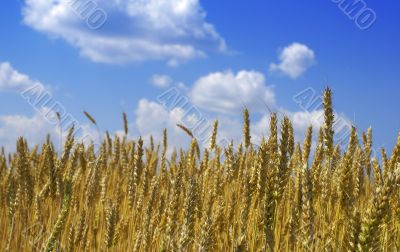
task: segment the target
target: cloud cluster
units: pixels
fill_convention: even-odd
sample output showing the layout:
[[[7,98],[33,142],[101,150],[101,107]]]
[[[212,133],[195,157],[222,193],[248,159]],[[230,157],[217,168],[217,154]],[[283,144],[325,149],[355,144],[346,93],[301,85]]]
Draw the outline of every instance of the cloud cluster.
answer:
[[[283,49],[279,56],[280,61],[278,64],[274,63],[270,63],[270,71],[278,71],[288,76],[293,79],[295,79],[299,77],[312,66],[315,62],[315,55],[314,51],[310,49],[310,48],[303,44],[297,43],[293,43]]]
[[[11,91],[20,92],[29,88],[33,86],[38,85],[44,88],[44,85],[37,81],[33,80],[28,76],[19,72],[13,68],[11,64],[7,62],[0,62],[0,91]]]
[[[264,73],[252,70],[243,70],[235,72],[228,70],[219,72],[213,72],[200,77],[191,85],[177,84],[179,91],[183,97],[179,97],[180,101],[185,101],[183,105],[176,101],[177,105],[172,107],[163,106],[160,102],[141,99],[134,113],[135,119],[130,126],[135,129],[136,133],[130,137],[142,136],[147,139],[152,135],[157,139],[162,139],[162,129],[166,128],[173,146],[187,146],[189,139],[175,124],[181,123],[187,126],[199,127],[199,122],[206,130],[210,130],[213,119],[218,118],[219,122],[219,139],[233,140],[237,143],[241,141],[242,123],[240,116],[244,107],[248,107],[255,116],[251,124],[252,139],[253,143],[259,143],[262,137],[268,135],[268,128],[271,112],[276,112],[279,117],[288,116],[292,121],[297,141],[301,141],[308,127],[312,125],[315,130],[319,129],[323,123],[323,112],[320,108],[312,111],[291,111],[280,106],[276,100],[274,88],[268,84]],[[17,137],[21,135],[36,143],[44,139],[46,133],[58,134],[53,125],[46,124],[42,111],[38,111],[31,117],[16,115],[0,117],[0,140],[7,145],[13,145]],[[280,71],[296,79],[308,69],[315,61],[314,52],[305,45],[294,43],[283,50],[280,56],[281,61],[278,65],[272,64],[271,69]],[[34,85],[44,85],[19,72],[7,63],[0,63],[0,90],[23,90]],[[152,0],[148,3],[133,1],[126,2],[134,5],[124,11],[128,13],[145,12],[164,6],[161,2]],[[162,88],[169,88],[173,82],[172,78],[167,75],[156,74],[151,77],[150,84]],[[200,10],[196,0],[182,0],[180,7],[183,15],[192,8]],[[181,26],[174,26],[172,21],[167,23],[168,15],[159,13],[161,15],[149,15],[149,19],[159,18],[165,21],[161,27],[168,26],[168,29],[177,29]],[[51,13],[56,16],[60,15],[66,18],[68,11],[64,10],[60,7],[61,1],[51,7],[60,9]],[[93,136],[98,136],[89,125],[85,124],[81,127]],[[39,1],[42,10],[48,10],[48,1]],[[47,20],[43,25],[50,28],[56,20]],[[27,6],[35,4],[38,0],[27,0]],[[346,122],[350,122],[342,115],[336,117]],[[207,132],[200,137],[207,138]],[[122,134],[120,130],[115,134]],[[119,4],[126,1],[118,1]],[[205,143],[202,139],[203,148]],[[25,18],[31,16],[26,14]],[[151,2],[156,5],[149,5]],[[31,126],[26,128],[26,124]]]
[[[0,141],[5,148],[9,151],[15,149],[15,144],[17,139],[22,136],[27,139],[30,144],[32,143],[37,144],[42,143],[46,138],[46,134],[51,134],[56,143],[58,143],[59,136],[59,132],[55,126],[50,124],[44,119],[43,114],[48,113],[48,111],[44,110],[35,112],[32,116],[16,115],[6,115],[0,116]]]
[[[11,115],[0,115],[0,138],[1,146],[5,147],[7,151],[15,150],[16,141],[19,137],[23,137],[27,140],[29,144],[40,144],[44,142],[48,134],[50,135],[57,150],[59,150],[66,138],[69,129],[60,129],[61,126],[53,123],[52,117],[56,120],[56,115],[52,109],[48,107],[44,107],[39,110],[34,110],[34,113],[30,116],[17,114]],[[99,137],[95,129],[86,123],[80,125],[79,129],[76,129],[75,134],[75,140],[87,144],[94,143],[99,146]]]
[[[31,27],[52,37],[61,38],[80,50],[82,55],[96,62],[119,64],[130,62],[153,60],[165,60],[172,66],[194,58],[205,57],[209,51],[226,51],[226,46],[224,40],[217,32],[213,25],[205,21],[206,15],[198,0],[95,0],[69,0],[65,1],[57,0],[25,0],[23,11],[24,23]],[[90,20],[96,10],[101,10],[104,16],[104,24],[96,30],[90,29]]]
[[[170,102],[165,106],[155,101],[141,100],[136,111],[136,118],[135,125],[143,135],[151,135],[160,137],[163,128],[167,128],[172,133],[170,138],[176,146],[186,146],[189,138],[178,135],[180,131],[175,125],[194,118],[194,123],[184,123],[189,129],[196,131],[202,132],[197,125],[206,126],[203,122],[208,122],[208,128],[216,117],[219,121],[219,139],[233,140],[236,144],[242,140],[242,121],[240,117],[243,107],[248,107],[253,114],[251,123],[252,143],[259,144],[263,136],[269,136],[270,111],[264,106],[266,105],[281,118],[286,115],[292,122],[297,142],[301,142],[309,126],[313,126],[315,137],[319,129],[323,125],[324,115],[323,110],[319,109],[307,111],[301,109],[292,111],[280,106],[276,101],[274,90],[267,84],[265,76],[261,72],[243,70],[238,72],[227,71],[211,73],[200,78],[179,96],[167,95]],[[337,120],[350,124],[349,120],[343,115],[336,115]],[[170,106],[175,102],[176,106]],[[170,94],[176,93],[171,91]]]
[[[61,136],[65,136],[67,130],[74,124],[77,131],[75,136],[86,144],[93,140],[98,142],[98,134],[89,124],[81,124],[65,111],[63,106],[59,102],[54,100],[50,91],[50,86],[42,84],[41,82],[37,81],[13,68],[11,64],[7,62],[0,62],[0,91],[19,92],[21,96],[21,102],[28,102],[32,107],[33,114],[29,116],[24,114],[0,115],[0,144],[10,150],[14,150],[16,141],[20,137],[26,138],[30,144],[38,144],[43,142],[48,134],[52,136],[56,147],[59,147]],[[62,118],[62,122],[59,126],[59,121],[56,116],[56,112],[60,113]]]
[[[186,146],[189,140],[190,140],[186,134],[175,125],[179,123],[183,120],[184,114],[184,110],[178,107],[171,110],[169,110],[161,105],[160,103],[154,101],[150,101],[146,99],[141,99],[138,104],[138,108],[134,111],[135,115],[135,119],[133,127],[137,130],[142,137],[148,140],[151,135],[156,139],[162,139],[163,128],[167,129],[169,141],[171,146],[181,147],[182,146]]]
[[[190,118],[195,118],[193,122],[200,122],[183,124],[194,132],[195,137],[199,139],[203,148],[208,146],[208,138],[202,139],[210,134],[203,135],[204,129],[211,130],[211,124],[214,119],[218,119],[219,123],[218,140],[226,144],[232,140],[236,144],[242,140],[242,121],[240,117],[227,115],[223,113],[218,113],[214,116],[204,113],[204,118],[197,118],[197,114],[192,111],[177,107],[171,110],[155,101],[150,101],[146,99],[142,99],[135,111],[135,120],[132,126],[146,139],[148,140],[151,134],[156,139],[161,139],[162,135],[162,131],[165,127],[168,132],[168,138],[170,142],[170,146],[179,147],[187,147],[190,142],[190,138],[180,129],[175,125],[186,121]],[[315,138],[319,129],[323,124],[323,110],[309,111],[285,111],[283,108],[276,111],[281,120],[283,116],[287,116],[292,122],[297,142],[302,142],[308,127],[313,126]],[[269,134],[269,128],[270,114],[266,113],[259,117],[252,117],[251,126],[252,143],[257,144],[261,142],[262,137],[267,137]],[[206,121],[208,124],[202,123]]]
[[[269,86],[267,86],[265,77],[262,73],[254,71],[247,71],[243,70],[236,73],[231,71],[211,73],[198,79],[195,83],[189,95],[194,104],[200,107],[214,112],[235,114],[240,113],[245,106],[254,111],[262,111],[266,109],[266,106],[272,108],[276,108],[275,95],[273,89]]]
[[[134,113],[135,117],[130,126],[135,133],[129,137],[143,136],[147,141],[151,135],[156,139],[162,139],[162,129],[167,128],[171,147],[187,147],[190,141],[189,137],[175,125],[181,123],[187,126],[195,132],[195,136],[201,140],[202,147],[207,147],[212,121],[217,118],[219,122],[219,141],[224,140],[226,144],[230,139],[236,143],[240,142],[242,137],[242,121],[240,115],[244,106],[248,107],[256,116],[251,118],[252,143],[258,144],[263,136],[269,136],[268,127],[271,113],[264,106],[266,105],[280,116],[288,116],[292,121],[297,141],[301,141],[309,125],[313,125],[315,132],[323,125],[323,113],[321,109],[310,111],[291,111],[279,106],[275,100],[274,90],[267,84],[265,76],[261,72],[243,70],[238,72],[227,71],[211,73],[200,78],[191,85],[184,89],[175,89],[182,94],[176,97],[171,97],[171,103],[177,106],[164,106],[159,102],[141,98]],[[23,136],[33,143],[40,143],[44,140],[47,133],[52,134],[54,139],[58,141],[60,134],[56,124],[50,122],[46,116],[50,113],[49,108],[45,107],[40,110],[36,110],[32,116],[18,115],[0,116],[0,140],[8,149],[12,150],[18,137]],[[2,64],[0,87],[4,90],[16,90],[36,83],[27,76],[16,71],[8,64]],[[87,124],[82,124],[81,133],[97,138],[97,132]],[[345,122],[350,122],[342,115],[337,115],[336,119]],[[116,135],[123,131],[115,131]]]

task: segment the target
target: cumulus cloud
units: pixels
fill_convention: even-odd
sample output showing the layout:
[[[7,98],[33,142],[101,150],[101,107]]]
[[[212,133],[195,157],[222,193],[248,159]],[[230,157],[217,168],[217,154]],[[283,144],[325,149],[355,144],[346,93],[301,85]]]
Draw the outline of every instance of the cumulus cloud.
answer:
[[[314,129],[318,129],[323,125],[324,119],[324,114],[323,110],[316,110],[312,111],[305,111],[287,112],[287,116],[291,119],[294,129],[295,129],[300,132],[306,132],[306,131],[309,126],[313,126]]]
[[[219,119],[218,141],[225,143],[232,141],[237,144],[242,140],[242,123],[241,113],[244,105],[248,107],[252,113],[251,126],[252,144],[260,144],[262,137],[269,137],[269,130],[270,112],[260,100],[262,97],[272,111],[277,113],[279,120],[286,116],[291,120],[295,132],[296,142],[302,142],[309,126],[314,128],[314,143],[324,120],[324,113],[322,108],[316,108],[308,111],[300,109],[289,110],[279,105],[275,100],[274,90],[266,84],[264,75],[254,71],[240,71],[236,73],[228,71],[211,73],[200,78],[192,85],[188,86],[186,90],[170,89],[163,94],[160,103],[144,99],[140,101],[136,111],[136,117],[135,126],[142,135],[161,137],[163,127],[167,128],[170,133],[171,146],[186,146],[189,142],[187,136],[176,127],[176,123],[181,123],[194,131],[195,137],[200,139],[203,147],[207,147],[213,120]],[[335,113],[336,122],[334,128],[337,133],[335,140],[345,146],[351,130],[352,123],[344,114]],[[204,134],[199,128],[208,128],[208,134]]]
[[[280,110],[281,114],[288,116],[292,123],[295,132],[296,141],[302,142],[305,135],[308,127],[311,126],[313,127],[314,145],[316,148],[315,143],[317,140],[318,132],[324,123],[324,113],[323,109],[318,109],[307,111],[289,111],[282,108]],[[341,113],[334,112],[335,120],[333,127],[335,133],[334,140],[336,144],[340,144],[344,148],[347,146],[350,135],[352,129],[353,123],[347,116]]]
[[[137,108],[135,111],[136,118],[133,126],[144,139],[148,140],[151,135],[156,139],[162,139],[162,132],[165,127],[167,129],[169,142],[170,152],[173,148],[188,147],[191,140],[189,136],[178,127],[177,124],[182,124],[191,130],[196,138],[199,142],[201,148],[205,148],[209,146],[209,141],[212,130],[212,124],[215,118],[207,114],[197,114],[188,106],[185,108],[179,107],[169,108],[155,101],[150,101],[146,99],[140,100]],[[241,121],[236,118],[220,115],[219,117],[218,115],[219,125],[218,137],[217,142],[222,145],[226,146],[228,142],[232,140],[237,144],[241,139],[241,130],[242,128]]]
[[[4,115],[0,116],[0,141],[3,146],[9,151],[15,149],[16,140],[20,137],[23,137],[27,139],[29,144],[38,144],[44,142],[47,134],[51,134],[57,145],[59,137],[59,132],[56,127],[45,120],[42,113],[48,113],[48,110],[41,110],[34,113],[31,117],[23,115]]]
[[[320,108],[312,111],[291,111],[278,106],[273,89],[266,84],[265,76],[261,73],[254,71],[243,71],[235,73],[231,71],[211,73],[199,78],[194,84],[175,89],[175,93],[180,93],[178,98],[167,95],[166,99],[170,100],[174,106],[164,106],[158,102],[145,99],[140,100],[135,111],[135,118],[131,125],[135,133],[129,137],[141,135],[147,140],[152,134],[155,139],[162,139],[162,131],[165,127],[168,131],[170,147],[187,147],[190,142],[188,136],[175,125],[180,122],[193,130],[203,147],[207,147],[213,120],[219,119],[219,128],[218,141],[224,141],[225,144],[232,139],[236,144],[242,140],[242,121],[240,115],[244,106],[248,107],[253,114],[251,124],[252,142],[258,144],[263,136],[267,136],[270,116],[265,106],[278,113],[280,117],[284,115],[288,116],[292,121],[298,141],[301,141],[308,126],[313,125],[316,132],[323,123],[323,112]],[[41,143],[49,132],[57,143],[61,136],[54,117],[54,112],[48,107],[41,107],[32,116],[18,115],[12,115],[0,116],[0,142],[10,150],[14,149],[16,139],[22,135],[31,143]],[[39,82],[35,81],[13,69],[9,63],[1,63],[0,68],[0,90],[21,90],[36,84],[43,85]],[[99,141],[97,131],[85,123],[79,126],[81,136],[91,136],[85,140]],[[350,121],[343,115],[335,114],[336,121],[342,122],[335,127],[337,132],[348,129],[351,125]],[[160,75],[153,79],[164,85],[169,77]],[[123,131],[116,131],[117,135]]]
[[[217,32],[213,25],[205,21],[206,14],[198,0],[99,0],[95,1],[83,0],[70,0],[66,1],[56,0],[26,0],[23,9],[23,17],[25,24],[52,37],[61,38],[80,50],[80,54],[96,62],[119,64],[130,62],[153,60],[165,60],[170,65],[175,65],[194,58],[205,57],[208,52],[212,51],[216,52],[226,51],[226,46],[224,40]],[[94,26],[100,21],[101,27]]]
[[[218,139],[225,144],[232,140],[236,143],[242,141],[242,121],[240,116],[244,105],[250,108],[251,112],[257,115],[251,123],[252,143],[259,144],[263,136],[268,136],[269,112],[265,105],[282,115],[287,115],[292,119],[296,130],[303,136],[308,126],[312,124],[319,127],[320,122],[318,117],[322,114],[319,112],[291,112],[278,107],[275,101],[274,89],[267,85],[263,74],[253,71],[240,71],[236,73],[228,71],[211,73],[198,79],[194,84],[185,89],[168,89],[157,102],[144,99],[140,101],[136,110],[136,117],[135,126],[141,134],[148,137],[152,135],[161,138],[162,129],[166,127],[171,134],[170,138],[175,146],[187,146],[188,138],[175,124],[180,123],[192,130],[196,138],[206,147],[211,133],[212,123],[215,119],[219,120]]]
[[[75,123],[76,129],[76,139],[80,140],[86,144],[90,143],[91,141],[98,142],[98,134],[89,124],[80,124],[67,112],[62,104],[54,100],[50,91],[50,86],[45,85],[40,82],[35,80],[13,68],[11,64],[7,62],[0,62],[0,91],[20,92],[21,96],[21,101],[29,103],[32,106],[33,116],[27,116],[22,114],[4,115],[0,115],[0,144],[4,146],[9,150],[13,150],[18,137],[23,137],[27,139],[30,144],[38,144],[44,141],[48,133],[53,137],[55,145],[59,147],[61,135],[65,136],[69,128]],[[61,125],[58,124],[59,120],[57,119],[56,112],[59,112],[61,116]]]
[[[7,62],[0,62],[0,91],[11,91],[20,92],[25,90],[31,87],[36,86],[40,87],[44,90],[44,85],[41,83],[37,81],[33,80],[28,76],[19,72],[13,68],[11,64]]]
[[[218,137],[217,141],[223,145],[225,145],[231,141],[237,144],[242,141],[242,130],[243,124],[240,117],[227,115],[223,113],[219,113],[212,115],[204,113],[200,119],[193,111],[194,110],[177,107],[170,110],[159,103],[154,101],[150,101],[146,99],[141,99],[135,112],[136,118],[133,126],[147,141],[151,135],[156,139],[162,139],[162,132],[165,127],[168,132],[168,138],[170,142],[170,147],[189,147],[190,139],[183,131],[175,125],[180,123],[186,126],[193,131],[194,135],[199,141],[202,148],[208,147],[212,124],[215,119],[218,119],[219,123]],[[315,138],[319,129],[323,124],[323,111],[301,111],[293,112],[280,109],[276,112],[281,120],[285,114],[292,121],[295,132],[296,141],[302,142],[308,127],[313,126]],[[269,130],[270,114],[266,113],[259,117],[252,117],[251,126],[251,138],[253,144],[260,144],[262,137],[269,137]]]
[[[270,63],[270,71],[279,71],[293,79],[295,79],[299,77],[309,69],[315,62],[315,53],[310,48],[303,44],[297,43],[293,43],[283,49],[279,56],[280,61],[278,64],[274,63]]]
[[[177,107],[170,110],[165,107],[159,103],[154,101],[150,101],[146,99],[141,99],[135,112],[135,119],[134,126],[137,130],[141,136],[147,139],[152,135],[156,139],[162,139],[163,128],[167,129],[168,134],[169,144],[171,148],[175,147],[179,147],[188,146],[190,139],[183,131],[176,126],[176,124],[180,123],[184,120],[185,115],[185,111],[181,108]]]
[[[193,87],[189,94],[194,104],[204,109],[216,112],[225,113],[240,113],[244,106],[247,107],[255,112],[262,111],[266,109],[265,105],[272,108],[275,107],[275,95],[273,89],[269,86],[267,86],[265,77],[262,73],[254,71],[243,71],[236,72],[236,74],[231,71],[211,73],[205,76],[200,78],[195,82]]]
[[[162,88],[165,88],[171,85],[172,81],[172,78],[167,75],[161,75],[155,74],[157,75],[153,75],[151,79],[151,83],[155,86]]]
[[[48,107],[44,107],[34,111],[33,116],[21,115],[23,114],[3,115],[0,116],[0,140],[1,146],[3,146],[9,151],[15,150],[16,141],[20,137],[24,137],[30,145],[40,144],[44,142],[48,134],[52,137],[53,143],[58,150],[66,137],[69,128],[65,129],[61,126],[53,122],[57,120],[54,111]],[[88,123],[75,125],[75,140],[78,142],[82,142],[85,144],[95,143],[97,147],[100,144],[98,132],[92,127]]]

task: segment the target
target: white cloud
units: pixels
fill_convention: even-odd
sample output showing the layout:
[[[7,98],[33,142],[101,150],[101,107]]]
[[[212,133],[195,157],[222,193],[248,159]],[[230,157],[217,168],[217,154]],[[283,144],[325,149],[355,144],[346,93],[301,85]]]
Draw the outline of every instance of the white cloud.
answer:
[[[209,146],[209,140],[212,129],[212,124],[215,118],[206,114],[202,114],[200,118],[190,110],[188,111],[182,108],[178,107],[169,110],[156,102],[145,99],[141,99],[135,112],[136,118],[134,126],[139,133],[144,139],[148,140],[151,134],[156,139],[161,140],[163,128],[167,128],[170,150],[175,147],[178,148],[182,147],[184,148],[189,146],[191,139],[187,135],[187,134],[177,127],[177,124],[183,124],[191,130],[199,142],[201,148],[205,148]],[[232,140],[236,143],[241,142],[242,132],[242,122],[236,117],[232,117],[221,115],[218,116],[219,123],[218,140],[217,138],[218,143],[224,139],[228,142]],[[257,130],[255,130],[252,135],[256,135]],[[257,129],[255,125],[253,129]]]
[[[35,112],[32,117],[21,115],[6,115],[0,116],[0,142],[6,149],[8,151],[15,149],[15,145],[18,138],[22,136],[27,139],[29,144],[38,144],[44,142],[47,134],[51,134],[56,144],[58,144],[59,132],[55,126],[46,121],[42,114],[43,113],[47,113],[47,110]]]
[[[54,112],[48,107],[44,107],[39,110],[36,110],[32,116],[28,116],[19,114],[9,115],[0,115],[0,145],[5,147],[7,151],[15,150],[16,142],[19,137],[24,137],[28,142],[31,147],[36,144],[44,143],[48,134],[52,137],[53,143],[58,151],[60,148],[60,144],[63,143],[68,132],[67,128],[60,129],[59,125],[54,123],[56,116]],[[81,124],[79,125],[75,125],[75,141],[87,144],[94,142],[97,146],[99,142],[98,132],[88,124]]]
[[[283,109],[280,109],[281,113],[289,117],[292,123],[294,130],[296,141],[302,142],[305,135],[308,127],[311,126],[313,127],[313,134],[314,142],[317,141],[318,134],[319,128],[323,127],[324,121],[324,113],[323,109],[320,109],[308,111],[290,111]],[[335,120],[333,127],[335,134],[334,140],[336,144],[340,144],[342,148],[346,148],[349,138],[352,129],[353,123],[347,116],[341,113],[334,112]]]
[[[135,125],[138,129],[139,133],[147,137],[152,135],[160,139],[163,128],[167,128],[173,146],[187,146],[189,139],[176,127],[176,123],[182,123],[191,129],[196,128],[191,121],[199,122],[201,118],[206,120],[211,128],[214,118],[219,120],[218,140],[232,141],[236,144],[242,141],[242,105],[246,105],[251,111],[251,125],[252,143],[259,144],[263,136],[268,138],[270,114],[259,98],[264,97],[272,111],[277,113],[279,120],[286,116],[291,120],[295,133],[295,142],[302,142],[309,126],[313,126],[315,142],[318,135],[318,131],[323,124],[324,114],[321,108],[309,111],[299,110],[290,110],[278,105],[275,101],[274,91],[266,85],[264,76],[260,73],[253,71],[240,71],[236,74],[230,71],[212,73],[200,78],[191,86],[184,90],[180,90],[183,96],[187,95],[187,98],[181,96],[175,97],[171,91],[170,101],[165,108],[159,103],[144,99],[140,101],[136,113]],[[344,136],[346,141],[351,129],[351,122],[345,115],[335,113],[336,122],[335,129],[339,137],[335,140],[344,140],[339,136]],[[201,134],[195,130],[194,135],[201,139],[202,147],[207,147],[208,134]],[[177,107],[169,106],[175,101]],[[179,101],[188,101],[188,103],[176,102]]]
[[[269,86],[266,85],[266,81],[263,74],[255,71],[240,71],[236,74],[231,71],[224,72],[219,72],[211,73],[199,79],[195,82],[194,86],[190,92],[190,96],[194,104],[204,109],[216,112],[237,114],[241,112],[244,106],[255,112],[264,111],[266,110],[265,104],[271,108],[275,108],[275,95],[273,89]]]
[[[324,119],[324,114],[323,110],[315,110],[313,111],[304,111],[288,112],[287,115],[290,118],[294,128],[294,129],[299,132],[296,133],[305,132],[309,126],[313,126],[314,129],[319,129],[323,125]]]
[[[13,68],[11,64],[7,62],[0,62],[0,91],[13,91],[20,92],[25,90],[33,86],[38,86],[38,85],[44,89],[44,85],[37,81],[33,80],[28,76],[19,72]]]
[[[184,112],[182,108],[175,108],[169,111],[160,104],[156,102],[150,101],[146,99],[143,99],[139,101],[137,109],[135,111],[135,119],[134,126],[139,133],[143,138],[148,139],[152,135],[156,139],[161,141],[164,127],[166,128],[168,133],[169,145],[171,147],[179,147],[188,146],[188,143],[190,143],[190,138],[180,129],[175,124],[181,123],[184,117]]]
[[[167,75],[161,75],[155,74],[157,75],[153,75],[151,79],[151,83],[155,86],[162,88],[165,88],[171,85],[172,81],[172,78]]]
[[[78,122],[70,115],[58,101],[54,100],[50,91],[50,87],[45,85],[14,69],[10,63],[6,62],[0,62],[0,91],[21,92],[21,102],[26,102],[30,104],[34,113],[32,116],[28,116],[20,114],[6,115],[0,115],[0,144],[4,146],[9,150],[14,150],[18,137],[25,137],[29,144],[38,144],[43,142],[48,134],[52,135],[55,145],[58,147],[60,143],[60,134],[66,135],[68,128],[74,123],[76,127],[76,139],[81,140],[87,145],[91,140],[98,141],[98,135],[89,124],[81,124],[77,125]],[[62,119],[62,132],[60,132],[58,121],[55,112],[60,112]],[[42,99],[46,99],[46,103],[41,103]]]
[[[179,123],[194,125],[204,118],[206,123],[202,126],[209,130],[214,119],[219,118],[219,140],[234,140],[236,144],[242,140],[242,123],[241,114],[243,106],[247,106],[253,114],[251,124],[252,142],[258,144],[263,136],[268,136],[269,114],[265,107],[264,102],[281,116],[286,115],[290,118],[293,124],[297,141],[302,141],[308,125],[313,125],[315,134],[323,122],[323,113],[321,109],[313,111],[290,111],[278,106],[275,100],[274,90],[266,84],[264,74],[254,71],[243,71],[235,73],[231,71],[211,73],[198,79],[192,86],[183,85],[179,90],[184,95],[188,96],[191,105],[181,107],[167,108],[158,103],[144,99],[140,100],[135,111],[135,119],[132,124],[134,134],[129,137],[141,135],[147,140],[152,134],[156,140],[162,139],[162,130],[167,127],[170,147],[187,147],[190,141],[187,135],[175,125]],[[60,134],[54,121],[49,119],[50,108],[44,107],[34,113],[32,117],[21,115],[14,115],[0,116],[0,142],[9,150],[14,150],[16,139],[21,136],[27,138],[30,144],[42,143],[49,132],[58,145]],[[41,84],[35,81],[13,69],[9,63],[0,63],[0,90],[20,90],[35,84]],[[98,137],[97,132],[87,124],[82,124],[80,128],[81,136],[89,135],[92,140],[96,142]],[[351,126],[350,121],[343,115],[336,114],[334,118],[342,123],[337,127],[338,131],[344,127]],[[205,133],[200,136],[195,134],[206,148],[210,131]],[[161,85],[166,83],[169,77],[160,75],[153,79]],[[204,110],[186,110],[192,105]]]
[[[135,120],[129,125],[133,130],[129,137],[135,138],[141,135],[147,144],[151,134],[157,142],[162,140],[162,132],[165,127],[168,132],[169,154],[173,148],[188,147],[190,143],[190,138],[175,124],[182,123],[189,127],[185,122],[191,121],[196,123],[201,119],[181,108],[174,108],[170,111],[157,102],[143,99],[139,101],[138,106],[135,111]],[[25,137],[30,145],[44,143],[47,134],[51,134],[52,138],[57,149],[59,149],[60,139],[60,134],[58,126],[48,121],[44,115],[52,111],[45,107],[42,111],[37,111],[31,117],[22,115],[12,115],[0,116],[0,141],[5,148],[9,151],[15,150],[16,139],[21,136]],[[232,116],[221,113],[214,116],[207,114],[203,114],[209,125],[203,124],[201,130],[194,130],[195,137],[199,140],[202,148],[208,147],[209,134],[211,133],[211,124],[216,117],[219,121],[218,141],[225,140],[229,143],[232,139],[236,145],[242,140],[242,120],[240,116]],[[319,110],[310,112],[304,111],[291,112],[280,109],[278,112],[279,117],[286,115],[291,119],[295,131],[296,141],[302,142],[307,129],[311,124],[314,129],[314,139],[316,138],[318,130],[323,124],[323,111]],[[270,114],[265,114],[259,118],[251,117],[251,131],[253,144],[259,144],[263,136],[269,136],[269,126]],[[79,133],[77,139],[84,139],[86,144],[92,141],[98,144],[98,132],[88,124],[84,124],[79,127]],[[346,123],[350,123],[348,119],[343,115],[336,115],[337,120],[343,122],[334,129],[338,130]],[[122,136],[124,135],[123,130],[118,130],[113,133]],[[90,136],[90,138],[81,138],[84,136]],[[64,141],[66,132],[63,132]]]
[[[157,140],[162,139],[162,132],[165,127],[168,132],[169,145],[171,148],[176,147],[189,147],[190,139],[183,131],[175,125],[180,123],[193,130],[194,135],[199,141],[202,148],[208,147],[208,143],[211,132],[211,128],[212,122],[217,118],[219,122],[218,141],[226,140],[225,144],[233,140],[236,145],[243,140],[242,130],[243,124],[240,115],[231,116],[223,113],[219,113],[213,116],[206,114],[202,114],[207,123],[201,124],[201,127],[191,127],[197,124],[186,123],[189,119],[198,123],[201,119],[181,108],[175,108],[169,111],[160,104],[143,98],[139,103],[135,112],[136,118],[134,125],[135,128],[144,139],[148,140],[151,134]],[[302,142],[308,127],[312,125],[314,130],[314,137],[316,137],[323,122],[323,111],[314,111],[310,112],[304,111],[291,112],[289,111],[279,110],[278,115],[281,120],[284,114],[292,121],[295,133],[296,141]],[[265,114],[260,117],[251,117],[251,140],[253,144],[260,144],[262,137],[268,137],[269,133],[269,128],[270,114]]]
[[[299,77],[312,66],[315,62],[315,53],[310,48],[303,44],[298,43],[294,43],[284,48],[279,57],[280,61],[278,64],[274,63],[270,63],[270,71],[279,71],[289,76],[290,78],[295,79]]]
[[[79,49],[82,55],[96,62],[119,64],[124,63],[151,60],[165,60],[170,65],[175,65],[194,58],[205,57],[208,51],[226,51],[225,42],[212,25],[205,21],[206,14],[198,0],[101,0],[94,1],[86,0],[71,0],[67,1],[55,0],[25,0],[23,11],[24,22],[31,27],[52,37],[64,39],[70,44]],[[84,11],[85,7],[80,6],[86,3],[95,4],[96,8],[101,11],[96,13],[103,13],[107,20],[99,29],[93,30],[89,28],[87,24],[94,19],[93,11]]]
[[[171,96],[176,92],[171,92],[170,100],[189,101],[186,103],[178,102],[174,108],[173,101],[168,102],[165,107],[160,103],[142,99],[139,103],[135,112],[136,116],[135,127],[139,133],[147,139],[151,134],[157,139],[161,139],[163,128],[167,128],[172,145],[176,147],[187,146],[190,140],[175,124],[180,123],[192,130],[196,138],[202,143],[202,147],[207,147],[212,124],[215,119],[219,119],[218,142],[224,139],[225,143],[233,140],[236,144],[242,141],[242,121],[241,114],[243,109],[241,99],[246,102],[252,113],[251,124],[252,143],[259,144],[263,136],[268,136],[270,115],[261,101],[259,105],[259,96],[274,97],[273,91],[265,83],[265,79],[262,74],[252,71],[242,71],[236,74],[229,71],[222,73],[213,73],[199,79],[191,89],[183,90],[176,96]],[[293,112],[278,108],[274,99],[270,99],[272,108],[277,111],[279,116],[287,115],[292,121],[299,141],[303,137],[309,125],[319,128],[323,115],[322,111],[305,112],[301,111]],[[252,111],[251,107],[257,109]],[[207,112],[214,112],[213,115]]]

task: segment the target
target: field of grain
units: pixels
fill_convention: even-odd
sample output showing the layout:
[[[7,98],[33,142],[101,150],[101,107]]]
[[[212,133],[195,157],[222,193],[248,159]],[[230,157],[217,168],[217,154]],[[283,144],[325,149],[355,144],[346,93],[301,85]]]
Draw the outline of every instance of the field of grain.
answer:
[[[25,139],[18,139],[16,152],[10,155],[0,154],[0,251],[400,251],[400,137],[390,155],[382,149],[380,161],[372,157],[372,130],[359,135],[354,127],[346,150],[334,145],[332,97],[330,89],[326,89],[324,96],[325,122],[318,133],[318,143],[315,151],[311,151],[313,129],[309,128],[302,144],[295,143],[292,125],[288,117],[279,122],[276,115],[272,113],[269,136],[257,148],[251,143],[249,111],[244,110],[243,142],[237,146],[229,145],[226,149],[216,145],[219,124],[215,122],[209,148],[202,150],[189,130],[179,125],[188,135],[191,146],[188,150],[178,150],[167,156],[167,132],[164,130],[164,139],[158,139],[145,146],[142,139],[132,140],[122,137],[107,137],[99,150],[74,141],[73,129],[70,130],[62,153],[57,153],[49,138],[43,145],[29,149]]]

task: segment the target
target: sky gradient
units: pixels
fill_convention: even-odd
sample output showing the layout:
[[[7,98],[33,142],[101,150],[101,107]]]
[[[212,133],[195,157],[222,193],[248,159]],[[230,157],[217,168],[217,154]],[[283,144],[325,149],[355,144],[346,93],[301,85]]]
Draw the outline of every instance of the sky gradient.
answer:
[[[380,2],[371,0],[363,2],[376,16],[376,21],[367,29],[360,29],[337,0],[315,1],[312,5],[303,1],[242,1],[152,0],[147,2],[136,0],[110,1],[100,0],[91,2],[107,15],[104,23],[99,29],[91,29],[87,22],[87,15],[66,1],[13,0],[0,3],[0,135],[0,145],[12,146],[17,136],[22,135],[39,143],[47,132],[57,134],[57,127],[48,122],[41,111],[37,111],[19,94],[31,85],[39,83],[51,93],[53,100],[58,102],[89,132],[96,132],[81,111],[89,111],[96,119],[102,131],[119,132],[122,127],[121,112],[127,112],[131,135],[160,136],[164,127],[168,128],[172,141],[180,146],[189,140],[173,126],[182,118],[185,109],[163,107],[156,99],[170,88],[176,87],[209,122],[216,118],[221,119],[221,138],[240,138],[241,112],[244,106],[249,107],[252,113],[254,141],[264,134],[268,136],[267,123],[269,109],[292,118],[300,142],[307,125],[312,124],[317,128],[321,123],[319,109],[301,107],[293,97],[305,90],[314,90],[320,95],[328,85],[334,92],[334,107],[338,117],[356,126],[361,132],[372,126],[376,148],[383,146],[391,150],[400,128],[400,56],[399,1]]]

